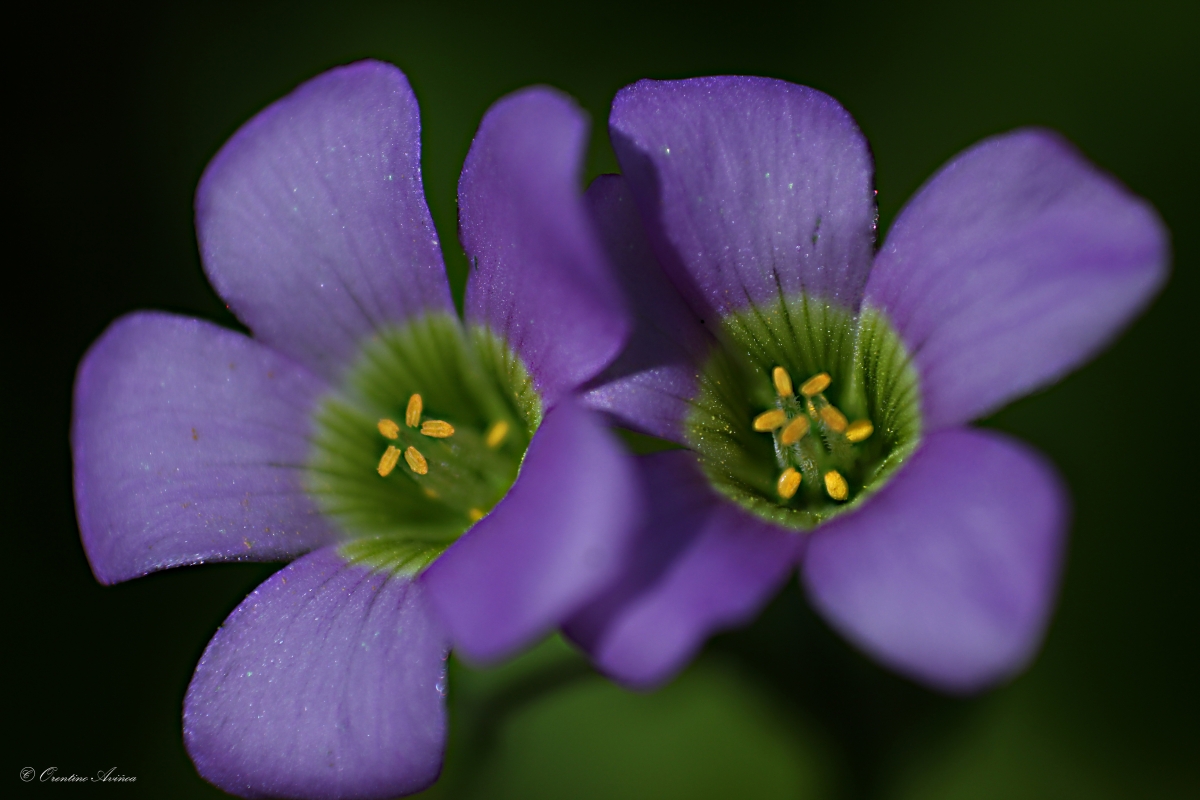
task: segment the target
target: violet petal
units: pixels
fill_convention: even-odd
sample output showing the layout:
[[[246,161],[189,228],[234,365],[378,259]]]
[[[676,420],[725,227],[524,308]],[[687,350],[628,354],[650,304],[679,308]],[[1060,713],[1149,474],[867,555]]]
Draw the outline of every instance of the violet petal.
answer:
[[[748,621],[765,605],[792,572],[805,544],[805,534],[784,530],[750,516],[714,494],[691,452],[673,451],[639,458],[639,471],[647,496],[654,499],[626,557],[626,567],[609,587],[567,623],[566,634],[590,654],[599,668],[619,682],[638,688],[650,688],[668,680],[689,661],[713,632]]]
[[[446,733],[445,684],[448,642],[420,584],[407,577],[347,564],[332,546],[296,560],[267,580],[238,606],[209,643],[189,687],[184,706],[185,744],[201,775],[225,791],[247,797],[334,798],[388,798],[417,791],[431,784],[439,774]]]
[[[640,512],[640,498],[632,460],[601,422],[599,416],[583,409],[576,401],[567,399],[549,412],[531,442],[516,482],[497,506],[448,549],[421,576],[450,631],[457,651],[476,661],[495,661],[556,628],[624,568],[624,554]]]
[[[695,394],[697,367],[706,357],[714,342],[659,265],[650,248],[626,181],[619,175],[600,175],[584,195],[617,278],[630,304],[634,325],[628,345],[615,362],[589,384],[592,388],[583,396],[587,406],[610,413],[629,428],[684,444],[683,421],[688,410],[688,400]]]
[[[283,560],[332,541],[335,536],[303,490],[302,479],[309,448],[310,412],[327,385],[303,367],[243,335],[202,321],[163,313],[136,313],[115,321],[83,358],[76,380],[72,432],[76,508],[85,549],[98,581],[110,584],[168,567],[214,560]]]
[[[873,162],[865,139],[850,115],[832,98],[816,90],[774,79],[724,76],[674,81],[640,81],[619,91],[609,118],[613,144],[662,264],[701,316],[705,319],[783,296],[793,298],[803,292],[856,309],[870,268],[875,228]]]
[[[1154,209],[1086,161],[1069,143],[1049,131],[1030,129],[987,139],[954,158],[925,185],[900,213],[878,257],[867,288],[867,303],[885,309],[912,353],[922,376],[923,406],[927,430],[965,423],[1054,380],[1092,356],[1144,307],[1165,280],[1168,257],[1167,234]]]
[[[548,88],[534,87],[508,96],[495,103],[484,117],[467,157],[459,185],[460,237],[474,268],[468,278],[465,307],[468,320],[486,325],[523,359],[547,408],[565,392],[576,387],[599,372],[616,357],[628,336],[629,322],[621,294],[609,274],[603,251],[588,215],[579,185],[588,128],[586,116],[570,99]]]
[[[348,366],[362,339],[377,330],[426,310],[454,313],[438,240],[424,197],[421,178],[418,104],[403,74],[392,65],[365,61],[325,72],[268,107],[243,126],[209,163],[196,194],[196,223],[203,264],[214,287],[257,338],[333,380]]]
[[[801,572],[811,600],[837,630],[874,657],[913,678],[948,691],[970,693],[1020,671],[1037,648],[1050,615],[1057,587],[1068,518],[1067,495],[1052,467],[1023,445],[988,430],[951,429],[932,434],[907,464],[869,503],[813,532]]]

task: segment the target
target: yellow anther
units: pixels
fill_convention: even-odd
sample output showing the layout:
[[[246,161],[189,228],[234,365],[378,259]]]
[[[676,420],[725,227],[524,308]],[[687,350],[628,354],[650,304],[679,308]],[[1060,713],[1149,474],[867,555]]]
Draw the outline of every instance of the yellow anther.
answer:
[[[438,499],[440,495],[434,489],[427,487],[422,487],[424,494],[431,499]]]
[[[470,508],[467,513],[469,518],[472,522],[477,522],[485,516],[485,512],[477,508]]]
[[[791,420],[784,429],[780,437],[780,441],[782,445],[787,446],[793,445],[805,436],[810,428],[810,424],[807,417],[799,416]]]
[[[841,433],[847,430],[848,422],[844,414],[834,406],[831,405],[820,408],[819,415],[822,421],[826,424],[828,428],[836,433]]]
[[[404,456],[407,463],[411,470],[416,474],[423,475],[428,473],[428,464],[424,456],[413,446],[409,446],[404,452]]]
[[[861,419],[854,422],[849,425],[845,433],[848,440],[853,443],[858,443],[864,441],[872,435],[874,429],[872,424],[869,420]]]
[[[486,443],[489,448],[496,448],[503,442],[506,437],[510,427],[506,421],[501,420],[493,424],[488,431],[485,438]]]
[[[389,439],[393,440],[397,438],[400,430],[398,424],[389,419],[380,419],[377,425],[380,434]]]
[[[791,378],[788,372],[781,366],[776,366],[772,373],[772,378],[776,391],[780,397],[791,397],[793,394],[793,388]]]
[[[825,473],[824,478],[825,488],[828,495],[833,499],[839,501],[844,501],[848,498],[849,488],[845,479],[837,470],[831,470]]]
[[[782,472],[779,477],[777,483],[777,492],[782,499],[787,500],[792,498],[796,493],[800,485],[802,476],[796,469],[789,467]]]
[[[420,394],[415,393],[410,396],[407,406],[405,417],[405,422],[408,427],[416,428],[419,425],[421,414],[423,410],[423,402]]]
[[[447,438],[453,435],[454,431],[453,426],[446,422],[439,420],[427,420],[421,424],[420,433],[426,436],[437,438]]]
[[[822,392],[830,386],[831,382],[831,378],[828,373],[822,372],[810,378],[803,383],[800,388],[801,393],[806,397],[812,397]]]
[[[772,431],[784,425],[787,421],[787,416],[785,412],[779,409],[774,409],[759,414],[753,421],[752,425],[754,430],[760,432],[767,432]]]
[[[395,446],[389,445],[380,459],[377,470],[380,475],[385,477],[393,471],[397,463],[400,456],[400,452]]]

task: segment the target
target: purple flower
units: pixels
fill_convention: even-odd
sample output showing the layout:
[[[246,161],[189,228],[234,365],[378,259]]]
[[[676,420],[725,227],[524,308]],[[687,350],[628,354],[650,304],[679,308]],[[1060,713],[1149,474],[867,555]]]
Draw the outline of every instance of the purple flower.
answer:
[[[477,661],[501,658],[558,626],[613,578],[638,510],[634,469],[598,416],[571,398],[573,390],[603,369],[624,345],[630,324],[577,184],[588,124],[573,103],[549,89],[528,89],[497,102],[483,119],[460,181],[461,236],[471,260],[463,322],[456,317],[420,176],[418,106],[405,78],[395,67],[368,61],[330,71],[305,84],[246,123],[212,160],[196,192],[197,232],[206,273],[254,338],[201,321],[162,313],[134,313],[115,322],[89,351],[78,372],[72,435],[77,508],[84,546],[98,580],[110,584],[166,567],[217,560],[291,560],[236,609],[206,648],[183,708],[186,745],[201,774],[222,789],[246,796],[387,797],[420,790],[438,777],[445,740],[445,660],[450,644]]]
[[[957,156],[925,185],[899,215],[878,252],[871,154],[852,117],[830,97],[805,87],[760,78],[720,77],[678,81],[641,81],[618,93],[609,126],[624,176],[602,177],[587,196],[638,319],[630,347],[594,384],[589,401],[634,427],[691,448],[643,458],[639,467],[651,506],[623,575],[566,628],[608,674],[632,686],[651,686],[666,680],[690,658],[711,631],[749,619],[797,567],[811,602],[838,631],[875,658],[912,678],[953,693],[977,690],[1016,673],[1035,653],[1053,605],[1068,520],[1068,498],[1054,470],[1038,454],[998,433],[967,427],[970,421],[1057,379],[1105,345],[1162,286],[1169,257],[1166,232],[1155,212],[1048,130],[1027,129],[988,139]]]

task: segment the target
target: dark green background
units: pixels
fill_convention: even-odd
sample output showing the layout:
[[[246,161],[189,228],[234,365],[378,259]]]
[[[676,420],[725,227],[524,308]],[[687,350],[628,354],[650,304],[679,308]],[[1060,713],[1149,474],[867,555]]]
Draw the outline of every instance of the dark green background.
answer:
[[[811,614],[793,582],[752,627],[717,638],[691,671],[658,695],[630,695],[604,683],[561,643],[552,642],[517,664],[489,674],[453,668],[451,753],[438,796],[509,797],[1156,798],[1200,796],[1197,633],[1196,412],[1197,113],[1200,40],[1193,3],[1024,2],[975,5],[938,3],[557,4],[469,3],[165,4],[159,9],[55,6],[8,20],[6,266],[5,565],[10,593],[6,639],[4,795],[106,793],[128,797],[215,796],[191,768],[181,744],[180,705],[193,666],[218,623],[272,567],[240,564],[180,569],[106,589],[93,582],[80,547],[71,504],[67,431],[72,373],[85,348],[115,316],[136,308],[165,308],[234,324],[201,276],[192,229],[191,196],[203,166],[237,126],[298,83],[334,65],[371,55],[393,61],[407,73],[422,105],[425,185],[453,275],[460,283],[466,266],[454,234],[456,178],[478,119],[496,97],[529,83],[547,82],[576,96],[595,121],[587,177],[616,168],[603,125],[613,92],[633,80],[729,73],[769,75],[809,84],[837,97],[857,119],[874,147],[883,229],[918,185],[950,156],[983,136],[1029,124],[1051,125],[1158,207],[1173,234],[1176,263],[1166,291],[1113,349],[1056,387],[1018,403],[987,422],[1036,444],[1059,465],[1075,494],[1075,520],[1060,607],[1036,665],[1010,685],[969,701],[943,698],[892,676],[852,651]],[[21,785],[19,768],[54,766],[83,775],[114,766],[137,783],[110,787]]]

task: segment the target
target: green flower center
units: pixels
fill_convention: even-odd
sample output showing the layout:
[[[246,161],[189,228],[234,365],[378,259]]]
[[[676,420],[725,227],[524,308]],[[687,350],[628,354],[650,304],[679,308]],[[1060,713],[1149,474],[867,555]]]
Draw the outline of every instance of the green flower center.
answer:
[[[714,488],[768,522],[806,531],[853,506],[882,486],[919,443],[921,431],[919,379],[901,339],[881,312],[867,307],[858,315],[816,299],[804,296],[738,312],[722,320],[718,336],[723,345],[708,360],[699,377],[699,391],[686,422],[686,434]]]
[[[382,570],[418,572],[495,506],[515,481],[522,459],[542,416],[541,401],[523,364],[501,340],[482,327],[464,327],[455,316],[438,314],[424,316],[384,332],[364,345],[341,390],[324,398],[317,412],[306,487],[322,512],[336,521],[348,539],[341,547],[342,556]]]

